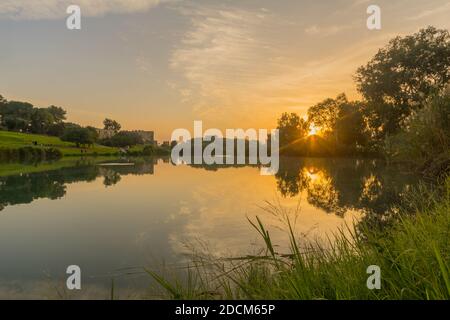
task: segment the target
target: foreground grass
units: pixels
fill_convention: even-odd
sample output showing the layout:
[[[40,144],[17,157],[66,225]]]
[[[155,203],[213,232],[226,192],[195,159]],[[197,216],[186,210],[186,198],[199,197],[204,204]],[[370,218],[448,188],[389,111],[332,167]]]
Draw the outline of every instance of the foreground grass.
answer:
[[[250,221],[266,243],[266,252],[260,256],[237,259],[212,259],[196,256],[188,272],[187,280],[170,280],[150,270],[147,271],[162,287],[169,298],[176,299],[450,299],[450,177],[444,182],[443,195],[420,205],[420,211],[401,213],[389,228],[382,231],[363,230],[363,236],[354,234],[351,239],[341,234],[337,236],[337,240],[326,247],[318,243],[302,246],[298,243],[293,231],[289,224],[290,246],[290,254],[284,255],[277,253],[268,232],[260,220]],[[367,285],[368,275],[366,271],[369,265],[378,265],[381,269],[381,290],[368,290]]]
[[[64,156],[97,155],[112,155],[118,153],[118,149],[99,145],[94,145],[93,147],[82,149],[87,152],[81,153],[81,149],[76,147],[74,143],[63,141],[57,137],[43,135],[19,133],[20,132],[0,131],[0,147],[11,148],[31,147],[35,147],[33,143],[35,140],[39,146],[56,148],[60,150]]]

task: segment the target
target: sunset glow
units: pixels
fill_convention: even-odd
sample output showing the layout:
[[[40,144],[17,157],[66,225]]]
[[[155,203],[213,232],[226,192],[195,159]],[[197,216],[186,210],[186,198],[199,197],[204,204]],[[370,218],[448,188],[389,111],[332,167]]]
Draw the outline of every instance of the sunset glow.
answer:
[[[310,136],[317,135],[320,130],[321,129],[313,124],[311,124],[309,129],[308,136]]]

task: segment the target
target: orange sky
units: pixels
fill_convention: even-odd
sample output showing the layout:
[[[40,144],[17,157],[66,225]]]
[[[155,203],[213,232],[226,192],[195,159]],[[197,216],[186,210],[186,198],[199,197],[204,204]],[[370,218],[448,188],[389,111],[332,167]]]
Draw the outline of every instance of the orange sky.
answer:
[[[141,0],[131,1],[2,0],[0,7],[0,40],[2,44],[0,55],[0,94],[9,99],[25,100],[39,106],[58,105],[68,110],[68,120],[87,125],[100,126],[106,116],[118,120],[125,129],[155,130],[157,140],[167,140],[174,128],[192,128],[193,120],[204,120],[204,128],[273,128],[280,113],[287,111],[304,115],[308,107],[326,98],[345,92],[351,98],[358,98],[352,76],[358,67],[369,60],[391,37],[411,33],[429,25],[449,29],[450,3],[445,0],[416,0],[376,1],[382,11],[382,30],[370,31],[366,28],[367,6],[372,3],[365,0],[311,1],[201,1]],[[65,9],[69,3],[80,4],[82,11],[82,31],[68,31],[65,26]]]

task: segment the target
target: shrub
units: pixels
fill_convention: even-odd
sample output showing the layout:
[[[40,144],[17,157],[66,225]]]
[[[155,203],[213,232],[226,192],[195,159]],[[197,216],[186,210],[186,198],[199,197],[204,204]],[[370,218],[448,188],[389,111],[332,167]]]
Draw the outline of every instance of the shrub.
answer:
[[[450,143],[450,90],[444,91],[444,93],[430,97],[421,110],[410,116],[405,123],[404,128],[399,134],[386,138],[384,150],[387,158],[391,160],[400,160],[417,161],[421,162],[435,158],[440,155],[445,154],[449,157]]]
[[[134,132],[121,131],[113,136],[113,137],[101,140],[100,144],[107,146],[114,147],[124,147],[137,145],[143,143],[143,141],[142,137],[138,134]]]

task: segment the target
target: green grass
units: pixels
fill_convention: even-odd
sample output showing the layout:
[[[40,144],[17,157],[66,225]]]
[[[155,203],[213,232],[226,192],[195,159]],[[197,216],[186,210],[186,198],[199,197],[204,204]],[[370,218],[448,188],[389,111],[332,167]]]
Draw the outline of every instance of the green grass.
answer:
[[[86,153],[81,153],[81,151],[74,143],[62,141],[58,137],[54,137],[43,135],[29,134],[6,131],[0,131],[0,147],[13,148],[17,148],[29,146],[34,147],[33,142],[34,141],[38,142],[38,146],[47,147],[53,147],[59,149],[64,156],[69,156],[92,155],[96,154],[99,155],[110,155],[117,154],[118,150],[117,148],[108,147],[99,145],[95,145],[89,148],[85,148]]]
[[[181,299],[341,299],[450,299],[450,177],[444,182],[443,195],[431,199],[419,206],[421,212],[402,212],[388,228],[374,231],[367,228],[349,238],[342,231],[328,247],[318,243],[301,245],[288,222],[288,232],[290,240],[290,252],[283,254],[278,252],[261,220],[249,221],[265,242],[265,252],[258,256],[229,259],[208,258],[204,255],[194,255],[186,279],[165,277],[150,270],[146,270],[163,289],[168,298]],[[381,290],[369,290],[366,283],[369,276],[366,271],[371,264],[381,267]]]

